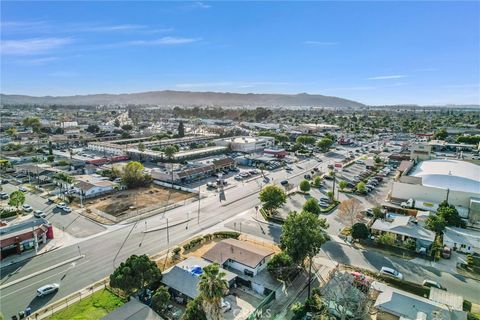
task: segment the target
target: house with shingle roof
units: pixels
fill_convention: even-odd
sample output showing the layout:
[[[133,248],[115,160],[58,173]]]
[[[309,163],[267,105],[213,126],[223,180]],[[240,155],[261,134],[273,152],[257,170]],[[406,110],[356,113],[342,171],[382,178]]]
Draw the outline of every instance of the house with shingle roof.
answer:
[[[253,276],[257,275],[262,270],[266,267],[268,260],[273,256],[274,252],[237,239],[226,239],[219,242],[201,257],[212,262],[216,262],[225,268],[231,268],[240,271],[246,275]]]

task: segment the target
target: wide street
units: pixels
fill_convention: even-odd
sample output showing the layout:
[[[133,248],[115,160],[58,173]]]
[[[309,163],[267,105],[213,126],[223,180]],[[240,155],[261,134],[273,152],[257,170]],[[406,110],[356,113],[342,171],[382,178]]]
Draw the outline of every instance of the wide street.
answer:
[[[238,186],[225,191],[226,201],[220,202],[217,193],[211,192],[209,196],[201,200],[199,213],[197,201],[138,222],[105,228],[81,216],[67,214],[69,225],[67,231],[74,226],[83,229],[94,230],[90,236],[86,235],[77,244],[62,248],[1,269],[1,311],[7,317],[29,306],[35,310],[79,290],[109,275],[119,263],[133,254],[154,254],[173,247],[179,243],[210,228],[222,229],[229,228],[271,240],[278,241],[281,229],[277,226],[258,222],[252,219],[255,214],[254,206],[259,204],[258,193],[263,184],[260,178],[249,182],[241,183]],[[401,259],[387,258],[376,253],[358,251],[350,246],[331,241],[325,245],[322,254],[337,261],[376,270],[384,265],[394,266],[404,273],[407,280],[420,281],[427,277],[435,281],[441,276],[442,282],[450,291],[462,294],[468,299],[479,303],[478,282],[455,275],[446,274],[427,267],[413,264]],[[283,170],[269,173],[270,181],[276,183],[287,178],[296,186],[303,178],[304,171],[318,165],[322,171],[327,172],[326,165],[334,159],[324,156],[319,164],[314,158],[291,166],[295,170],[288,174]],[[55,294],[42,298],[35,298],[35,290],[42,285],[55,282],[62,284],[60,290]],[[50,213],[48,218],[55,224],[63,222],[61,213]],[[37,209],[45,209],[45,203],[37,203],[27,196],[27,202]],[[76,257],[79,258],[51,270],[47,268]],[[167,218],[170,228],[166,230]]]

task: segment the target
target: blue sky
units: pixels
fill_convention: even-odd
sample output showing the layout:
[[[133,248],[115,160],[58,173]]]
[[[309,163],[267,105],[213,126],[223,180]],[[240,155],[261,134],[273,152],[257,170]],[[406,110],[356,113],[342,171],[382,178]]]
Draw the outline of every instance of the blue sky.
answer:
[[[1,92],[34,95],[66,95],[96,93],[116,93],[171,89],[197,91],[299,93],[303,92],[344,97],[369,104],[413,103],[418,104],[480,104],[480,2],[396,2],[392,1],[350,2],[93,2],[7,2],[1,1]]]

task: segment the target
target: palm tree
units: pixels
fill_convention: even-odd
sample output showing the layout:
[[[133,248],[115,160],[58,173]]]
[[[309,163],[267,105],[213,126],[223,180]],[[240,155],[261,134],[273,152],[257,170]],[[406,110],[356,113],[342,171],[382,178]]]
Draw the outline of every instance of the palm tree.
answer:
[[[62,191],[63,189],[63,183],[66,183],[68,186],[72,184],[74,180],[74,178],[70,175],[66,173],[62,172],[54,175],[54,178],[60,181],[61,181],[60,191],[63,195]]]
[[[202,305],[208,320],[218,320],[223,318],[223,314],[221,308],[221,300],[228,290],[228,285],[225,279],[225,273],[219,271],[219,264],[215,263],[210,265],[209,265],[203,269],[203,273],[200,277],[200,281],[198,286],[202,300]]]

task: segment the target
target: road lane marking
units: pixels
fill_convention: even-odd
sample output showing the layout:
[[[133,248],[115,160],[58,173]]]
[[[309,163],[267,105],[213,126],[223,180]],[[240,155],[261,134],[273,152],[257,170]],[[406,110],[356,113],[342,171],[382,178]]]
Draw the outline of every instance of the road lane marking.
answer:
[[[13,285],[31,278],[43,273],[47,272],[56,268],[72,262],[80,259],[85,257],[85,255],[81,255],[75,257],[56,264],[42,270],[33,273],[18,279],[12,281],[0,286],[0,290],[2,290]]]
[[[42,279],[32,283],[24,286],[18,289],[7,294],[2,295],[3,298],[18,292],[24,289],[32,286],[45,281],[47,279],[52,278],[61,274],[64,273],[66,274],[68,271],[76,266],[79,266],[88,262],[90,261],[88,260],[77,265],[71,266],[67,269],[65,270],[46,277]]]

